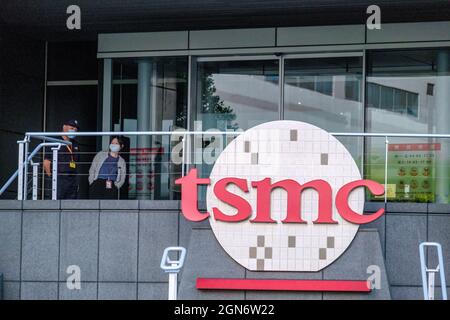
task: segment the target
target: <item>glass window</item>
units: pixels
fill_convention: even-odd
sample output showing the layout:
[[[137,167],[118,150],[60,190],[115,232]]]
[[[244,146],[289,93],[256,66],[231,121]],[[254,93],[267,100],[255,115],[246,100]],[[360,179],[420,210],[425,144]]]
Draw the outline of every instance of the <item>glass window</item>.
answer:
[[[418,115],[418,94],[412,93],[407,93],[407,114],[411,116],[417,117]]]
[[[345,95],[346,99],[347,99],[355,101],[360,101],[361,89],[361,80],[353,76],[347,76],[345,83],[346,94]]]
[[[393,111],[401,114],[406,113],[407,93],[406,91],[397,89],[394,89],[394,106]]]
[[[279,84],[279,65],[278,60],[258,60],[254,61],[229,61],[199,62],[197,72],[196,118],[193,128],[197,131],[205,131],[209,129],[216,129],[222,131],[230,131],[245,130],[262,123],[279,119],[279,99],[280,95]],[[213,165],[210,161],[205,161],[204,155],[209,152],[209,146],[217,138],[204,136],[200,146],[194,146],[194,160],[201,176],[205,177],[209,175]],[[206,187],[200,187],[199,199],[203,200],[206,195]],[[227,142],[231,141],[232,137],[228,135],[228,139],[222,138],[221,145],[223,149]]]
[[[367,101],[367,106],[373,108],[380,108],[380,91],[381,87],[379,85],[372,83],[368,83],[367,86]]]
[[[337,58],[285,59],[284,108],[284,118],[288,120],[296,120],[310,123],[330,132],[363,132],[363,108],[361,100],[362,66],[362,57],[339,57]],[[358,165],[362,163],[362,138],[340,137],[338,139],[349,149]]]
[[[323,75],[325,76],[317,76],[316,79],[316,91],[327,95],[332,96],[333,92],[333,86],[332,88],[333,81],[331,76]]]
[[[362,105],[360,99],[360,92],[362,76],[362,62],[360,57],[346,57],[340,58],[296,59],[285,59],[284,108],[285,119],[304,121],[318,126],[326,130],[335,132],[339,131],[354,132],[362,131]]]
[[[261,61],[234,61],[198,62],[196,121],[195,129],[199,131],[200,127],[204,130],[212,128],[223,130],[247,129],[262,123],[278,119],[279,92],[278,79],[278,60]]]
[[[392,111],[393,111],[394,99],[394,89],[390,87],[384,86],[380,86],[380,108],[385,110]]]
[[[373,51],[368,53],[367,92],[366,127],[368,132],[422,134],[450,132],[450,109],[448,105],[450,98],[450,51],[446,49],[422,49],[418,50]],[[447,140],[441,139],[393,137],[389,139],[388,166],[388,197],[389,201],[449,202],[450,176],[450,164],[448,160],[449,145]],[[370,178],[384,183],[384,161],[385,146],[384,139],[371,138],[367,140],[366,174]],[[377,85],[381,87],[381,108],[377,107],[378,99],[374,89]]]
[[[112,127],[114,131],[171,131],[181,128],[187,128],[187,57],[164,57],[162,58],[120,59],[114,60],[113,69],[113,76]],[[129,175],[124,186],[120,191],[120,198],[125,199],[176,199],[180,198],[179,189],[173,182],[181,175],[181,166],[170,160],[174,142],[166,135],[143,138],[134,136],[126,137],[126,146],[122,155],[126,161]]]

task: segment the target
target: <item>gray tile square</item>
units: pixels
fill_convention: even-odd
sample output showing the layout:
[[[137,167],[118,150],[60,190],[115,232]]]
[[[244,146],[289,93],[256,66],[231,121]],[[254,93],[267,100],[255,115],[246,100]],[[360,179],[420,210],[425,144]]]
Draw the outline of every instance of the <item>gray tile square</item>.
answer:
[[[288,247],[291,248],[295,248],[296,246],[296,237],[294,236],[288,236]]]
[[[99,281],[137,281],[137,253],[138,231],[138,212],[125,211],[117,212],[101,211],[100,216],[100,232],[99,255]]]
[[[374,294],[372,293],[374,292],[368,293],[354,293],[348,292],[350,293],[344,292],[324,292],[323,295],[323,300],[378,300]]]
[[[400,202],[387,202],[386,209],[386,210],[389,214],[394,213],[427,213],[428,208],[428,204],[426,203],[418,203],[404,202],[406,203]]]
[[[443,253],[444,267],[446,279],[448,284],[450,277],[450,215],[430,214],[428,217],[428,241],[432,242],[436,242],[441,244]],[[438,265],[437,251],[434,247],[433,249],[429,249],[428,258],[428,267],[433,268]],[[436,285],[440,284],[439,276],[436,276]]]
[[[9,211],[14,210],[20,210],[22,209],[23,201],[17,200],[10,200],[2,199],[0,202],[0,210],[5,210]]]
[[[352,298],[357,299],[390,299],[389,286],[390,275],[386,270],[382,253],[380,239],[377,231],[373,229],[360,229],[350,246],[338,259],[324,269],[323,274],[323,279],[328,280],[344,279],[353,280],[366,280],[371,275],[369,267],[376,266],[380,273],[381,288],[373,291],[370,295],[362,295],[358,294],[348,295],[324,293],[324,299],[348,299]]]
[[[386,266],[389,277],[390,284],[394,285],[411,286],[417,286],[421,284],[419,249],[419,244],[424,241],[427,241],[427,228],[426,230],[427,219],[426,215],[418,215],[397,214],[386,216]]]
[[[265,257],[263,258],[268,259],[272,259],[272,248],[268,247],[266,247],[265,250]]]
[[[59,284],[59,300],[97,300],[97,283],[93,282],[80,282],[80,289],[69,289],[66,284],[67,283],[63,282]]]
[[[68,210],[99,210],[100,208],[100,201],[98,200],[61,200],[61,209]]]
[[[251,271],[247,270],[245,278],[250,279],[281,279],[304,280],[322,279],[323,275],[323,271],[315,272],[286,272],[264,271]]]
[[[139,200],[139,209],[142,210],[163,210],[176,211],[180,209],[180,201],[178,200]]]
[[[250,247],[249,250],[249,258],[256,259],[257,257],[257,248],[255,247]]]
[[[290,141],[297,141],[298,139],[298,131],[296,130],[290,130]]]
[[[59,236],[59,211],[25,211],[23,214],[23,230],[22,253],[22,280],[27,281],[58,281],[58,275]]]
[[[26,210],[59,210],[60,208],[60,200],[42,200],[36,201],[30,200],[27,200],[23,201],[23,209]]]
[[[233,260],[222,248],[211,231],[206,229],[193,229],[187,250],[186,261],[179,277],[180,282],[179,289],[179,299],[193,299],[197,300],[208,299],[244,299],[244,292],[239,292],[200,290],[196,289],[196,279],[200,277],[205,278],[244,278],[245,274],[245,269]]]
[[[211,229],[210,225],[209,220],[205,220],[201,222],[193,222],[186,220],[180,213],[176,213],[178,214],[179,232],[179,238],[178,245],[186,248],[189,246],[189,242],[192,230],[195,229],[206,229],[210,230]]]
[[[251,156],[251,164],[254,165],[258,164],[258,153],[252,153]]]
[[[0,211],[0,273],[3,273],[4,281],[11,280],[20,280],[20,255],[21,247],[20,249],[21,237],[21,211]]]
[[[6,300],[19,300],[20,298],[20,282],[15,282],[17,281],[12,282],[7,281],[3,282],[3,299]]]
[[[168,298],[168,283],[138,283],[138,300],[167,300]]]
[[[98,229],[99,211],[62,211],[61,216],[60,266],[60,280],[63,281],[71,274],[67,274],[67,268],[72,265],[80,266],[81,275],[81,281],[97,281],[98,263]]]
[[[423,300],[423,291],[422,287],[414,286],[393,286],[390,288],[392,299],[395,300]]]
[[[98,289],[98,300],[137,300],[137,283],[108,283],[100,282]]]
[[[441,213],[450,214],[450,204],[428,203],[428,213]]]
[[[245,296],[246,300],[288,300],[286,301],[293,300],[322,300],[322,293],[318,292],[288,292],[272,291],[268,292],[262,291],[247,291]]]
[[[326,250],[328,249],[324,248],[320,248],[319,251],[319,259],[322,260],[326,260],[327,258],[327,254]]]
[[[328,154],[326,153],[322,153],[321,156],[321,165],[328,165]]]
[[[335,244],[335,240],[334,242],[335,238],[333,237],[327,237],[327,248],[334,248]]]
[[[257,270],[264,270],[264,268],[265,262],[264,264],[264,259],[257,259]]]
[[[264,236],[257,236],[257,246],[260,247],[264,247],[265,245],[265,240]]]
[[[57,290],[58,282],[22,282],[21,289],[21,300],[58,300]]]
[[[378,232],[380,237],[381,245],[383,252],[383,254],[384,258],[386,254],[386,240],[385,242],[386,236],[386,214],[385,214],[375,221],[368,224],[362,225],[361,224],[360,230],[369,229],[376,229]]]
[[[179,213],[175,211],[165,211],[161,212],[140,212],[139,221],[139,281],[167,281],[167,274],[161,270],[160,265],[161,259],[165,248],[172,246],[177,246],[178,240],[178,221]]]
[[[249,153],[250,151],[250,141],[245,141],[244,144],[244,151],[245,153]]]
[[[139,201],[137,200],[100,200],[100,209],[103,210],[138,210],[139,208]]]
[[[384,201],[382,202],[372,202],[366,201],[364,204],[364,212],[371,213],[377,212],[380,208],[381,208],[385,209],[385,205]]]

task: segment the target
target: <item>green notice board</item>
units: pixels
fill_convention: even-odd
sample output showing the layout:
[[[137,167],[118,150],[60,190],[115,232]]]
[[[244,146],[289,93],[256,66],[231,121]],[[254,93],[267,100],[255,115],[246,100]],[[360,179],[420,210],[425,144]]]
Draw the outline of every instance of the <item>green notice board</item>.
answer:
[[[401,201],[433,202],[435,195],[435,165],[437,154],[441,149],[440,143],[408,143],[406,144],[390,144],[388,151],[388,198]]]

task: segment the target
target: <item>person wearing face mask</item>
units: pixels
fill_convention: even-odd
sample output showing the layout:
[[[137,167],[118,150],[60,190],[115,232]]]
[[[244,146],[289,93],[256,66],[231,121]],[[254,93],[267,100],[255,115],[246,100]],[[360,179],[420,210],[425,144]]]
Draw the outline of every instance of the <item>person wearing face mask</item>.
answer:
[[[109,151],[100,151],[93,159],[89,172],[89,182],[90,186],[89,193],[91,199],[118,199],[119,190],[124,184],[126,176],[126,164],[124,159],[119,154],[120,151],[124,146],[123,140],[118,135],[111,138],[109,147]]]
[[[71,145],[62,146],[58,152],[57,184],[57,199],[77,199],[79,187],[77,180],[78,167],[77,163],[79,162],[79,147],[76,141],[74,140],[75,136],[69,134],[72,132],[79,132],[79,125],[77,120],[69,120],[64,122],[62,131],[68,134],[61,137],[63,139],[71,142]],[[46,152],[43,164],[43,167],[47,177],[47,181],[51,178],[52,172],[52,162],[53,158],[52,151],[51,149]],[[50,197],[50,191],[47,187],[47,197]],[[49,181],[46,186],[49,186]]]

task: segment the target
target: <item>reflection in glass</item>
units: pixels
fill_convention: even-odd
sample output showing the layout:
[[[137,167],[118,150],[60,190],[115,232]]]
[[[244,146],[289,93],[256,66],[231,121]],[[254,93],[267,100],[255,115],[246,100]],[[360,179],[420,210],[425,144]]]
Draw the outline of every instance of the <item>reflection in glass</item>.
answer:
[[[266,61],[231,61],[209,62],[200,62],[198,66],[196,126],[197,131],[201,126],[203,130],[212,128],[223,130],[247,129],[262,123],[278,119],[279,92],[278,81],[278,60],[268,60]]]
[[[435,133],[449,134],[450,114],[448,101],[450,97],[450,80],[449,75],[450,56],[448,50],[438,49],[428,50],[381,51],[373,51],[368,54],[366,125],[369,132],[430,134]],[[448,160],[449,148],[447,139],[407,138],[389,138],[388,175],[388,200],[393,201],[443,202],[448,204],[449,198],[450,173]],[[384,155],[385,145],[383,139],[367,139],[367,174],[369,178],[384,182]]]
[[[362,57],[340,57],[335,58],[293,59],[285,59],[284,105],[284,119],[303,121],[317,126],[330,132],[363,132],[363,109],[361,100],[362,66]],[[362,161],[362,138],[340,137],[338,139],[348,148],[359,166]]]
[[[118,59],[114,61],[113,99],[112,126],[115,131],[171,131],[181,128],[187,128],[187,57],[176,58],[165,57],[163,58],[129,59]],[[176,141],[170,141],[170,136],[137,137],[131,135],[127,148],[128,153],[124,157],[129,167],[129,188],[121,195],[123,199],[179,199],[179,191],[173,182],[181,175],[181,166],[171,161],[171,151]]]
[[[205,131],[209,129],[216,129],[222,131],[232,131],[245,130],[262,123],[279,119],[279,69],[278,60],[261,60],[257,61],[235,61],[199,62],[197,72],[197,91],[196,116],[193,129],[197,131]],[[194,161],[201,177],[208,177],[213,165],[204,161],[213,142],[222,150],[233,136],[223,137],[202,136],[201,144],[194,145]],[[199,198],[204,200],[206,188],[200,187]],[[212,155],[217,157],[218,153]],[[216,141],[219,137],[221,141]]]

